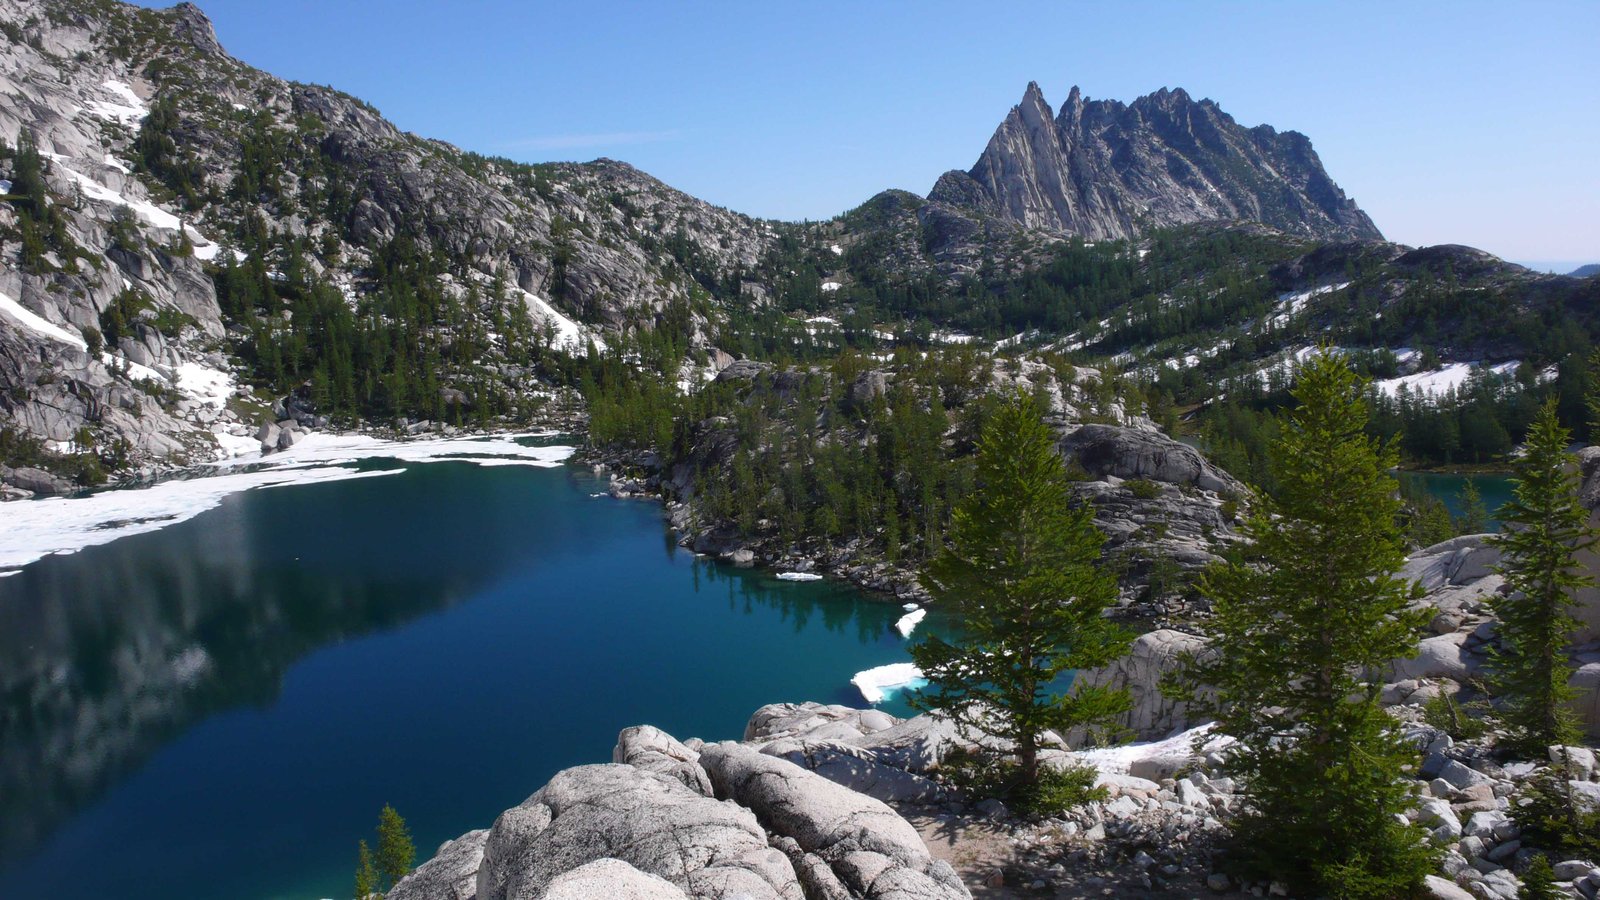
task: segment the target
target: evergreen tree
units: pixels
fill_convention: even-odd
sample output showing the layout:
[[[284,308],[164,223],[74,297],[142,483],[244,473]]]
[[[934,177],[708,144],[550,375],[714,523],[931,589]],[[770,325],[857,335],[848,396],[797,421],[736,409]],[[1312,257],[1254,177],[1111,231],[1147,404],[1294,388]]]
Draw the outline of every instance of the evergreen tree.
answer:
[[[411,871],[415,856],[415,847],[404,820],[391,805],[386,804],[380,814],[378,829],[378,846],[376,857],[378,871],[386,887],[392,887]]]
[[[1060,693],[1053,689],[1058,677],[1067,671],[1103,666],[1126,652],[1131,636],[1102,615],[1117,599],[1115,579],[1097,565],[1104,537],[1094,525],[1092,507],[1073,502],[1066,470],[1035,404],[1021,392],[1000,406],[983,428],[977,451],[976,486],[953,513],[945,548],[927,567],[924,582],[937,604],[961,614],[961,635],[948,640],[931,635],[910,649],[930,685],[914,702],[920,708],[944,711],[964,727],[974,727],[1014,743],[1019,763],[1019,795],[1024,797],[1041,783],[1038,756],[1040,738],[1047,729],[1099,728],[1130,707],[1127,691],[1098,687]]]
[[[1487,530],[1488,513],[1474,479],[1467,478],[1460,493],[1462,512],[1458,529],[1461,534],[1481,534]]]
[[[1556,885],[1553,869],[1548,860],[1543,854],[1536,854],[1522,874],[1522,884],[1517,896],[1519,900],[1566,900],[1570,895]]]
[[[1323,352],[1300,367],[1294,396],[1300,405],[1286,419],[1269,453],[1278,496],[1258,501],[1242,530],[1247,542],[1241,550],[1206,573],[1200,588],[1214,605],[1212,653],[1189,663],[1192,683],[1216,689],[1200,703],[1217,716],[1219,731],[1237,739],[1226,765],[1241,781],[1245,801],[1232,820],[1232,857],[1245,873],[1287,882],[1295,894],[1341,898],[1389,898],[1407,895],[1419,886],[1433,859],[1422,831],[1398,818],[1414,800],[1404,767],[1415,760],[1415,750],[1402,742],[1378,702],[1383,679],[1370,677],[1395,658],[1412,654],[1423,618],[1407,608],[1420,591],[1396,576],[1406,554],[1397,515],[1402,504],[1391,474],[1396,452],[1363,434],[1368,418],[1361,380],[1337,358]]]
[[[378,875],[375,867],[372,852],[364,839],[359,842],[358,859],[353,895],[356,900],[364,900],[378,891]]]
[[[1495,541],[1502,553],[1501,572],[1510,591],[1491,597],[1491,606],[1499,621],[1499,646],[1491,655],[1493,683],[1502,702],[1501,717],[1510,732],[1510,745],[1525,752],[1542,754],[1547,745],[1573,742],[1577,733],[1566,703],[1572,697],[1567,647],[1577,623],[1572,614],[1573,592],[1594,582],[1579,571],[1574,552],[1593,546],[1597,536],[1588,524],[1588,512],[1579,501],[1576,468],[1568,450],[1569,432],[1558,423],[1554,400],[1545,403],[1529,432],[1524,454],[1515,463],[1513,498],[1499,511],[1504,529]]]

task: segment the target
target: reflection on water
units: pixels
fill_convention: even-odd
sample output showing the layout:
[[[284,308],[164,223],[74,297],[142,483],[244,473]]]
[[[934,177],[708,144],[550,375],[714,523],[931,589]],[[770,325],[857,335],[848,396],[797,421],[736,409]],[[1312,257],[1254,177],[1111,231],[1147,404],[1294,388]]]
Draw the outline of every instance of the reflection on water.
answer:
[[[737,738],[749,713],[762,703],[784,701],[860,702],[847,681],[858,670],[907,658],[892,625],[901,610],[830,582],[794,583],[697,559],[662,538],[657,506],[588,497],[597,486],[570,472],[431,464],[394,477],[246,493],[179,526],[40,561],[0,582],[0,896],[103,897],[322,897],[346,890],[349,849],[385,801],[403,809],[422,848],[489,821],[565,765],[603,760],[618,728],[647,721],[687,736]],[[97,856],[96,871],[61,877],[88,852]]]

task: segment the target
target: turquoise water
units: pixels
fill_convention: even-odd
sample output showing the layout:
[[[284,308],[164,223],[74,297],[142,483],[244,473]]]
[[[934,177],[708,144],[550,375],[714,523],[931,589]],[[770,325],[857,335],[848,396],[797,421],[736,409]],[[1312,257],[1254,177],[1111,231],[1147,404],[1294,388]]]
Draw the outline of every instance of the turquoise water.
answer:
[[[1423,489],[1444,503],[1452,516],[1459,517],[1464,513],[1464,505],[1460,498],[1467,481],[1472,480],[1479,492],[1483,504],[1489,515],[1489,526],[1492,531],[1499,531],[1499,526],[1495,516],[1499,508],[1512,497],[1512,488],[1510,478],[1504,475],[1492,474],[1479,474],[1469,476],[1427,472],[1397,472],[1397,477]]]
[[[831,582],[792,583],[695,559],[667,538],[656,504],[590,497],[604,485],[578,471],[434,463],[389,477],[248,492],[177,526],[38,562],[0,582],[0,898],[346,898],[358,838],[367,837],[384,802],[406,815],[424,859],[444,839],[484,826],[568,765],[607,761],[618,730],[649,722],[681,737],[738,738],[748,715],[763,703],[808,700],[863,705],[848,679],[859,670],[909,658],[892,626],[902,610]]]

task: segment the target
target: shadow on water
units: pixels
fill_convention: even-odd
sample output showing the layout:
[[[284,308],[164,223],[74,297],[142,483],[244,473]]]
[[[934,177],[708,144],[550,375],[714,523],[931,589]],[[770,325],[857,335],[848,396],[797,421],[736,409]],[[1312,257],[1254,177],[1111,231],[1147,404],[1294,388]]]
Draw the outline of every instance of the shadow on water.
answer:
[[[399,476],[247,492],[176,526],[37,562],[0,581],[0,896],[322,897],[347,888],[348,852],[382,802],[394,802],[411,819],[419,848],[483,825],[567,764],[603,761],[619,727],[648,721],[686,737],[737,738],[749,713],[766,702],[809,700],[864,705],[848,680],[855,671],[907,658],[893,624],[902,610],[832,582],[791,583],[695,557],[662,537],[659,506],[591,497],[604,484],[581,472],[439,463],[411,468]],[[64,879],[65,866],[91,852],[105,874]]]

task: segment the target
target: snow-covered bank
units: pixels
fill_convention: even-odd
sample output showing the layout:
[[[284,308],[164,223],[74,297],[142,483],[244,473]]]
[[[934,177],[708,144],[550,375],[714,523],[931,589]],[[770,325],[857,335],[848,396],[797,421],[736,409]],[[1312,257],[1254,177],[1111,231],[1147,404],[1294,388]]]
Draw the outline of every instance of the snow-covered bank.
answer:
[[[66,553],[185,521],[220,504],[227,495],[258,488],[315,483],[397,474],[404,470],[360,471],[351,466],[362,459],[386,459],[409,463],[460,461],[486,466],[516,466],[557,467],[575,451],[571,446],[523,446],[516,438],[553,436],[544,433],[398,442],[362,435],[311,434],[289,449],[266,456],[256,453],[246,454],[204,467],[206,475],[163,481],[146,487],[105,490],[82,497],[17,501],[5,504],[0,515],[0,575],[52,554]]]

